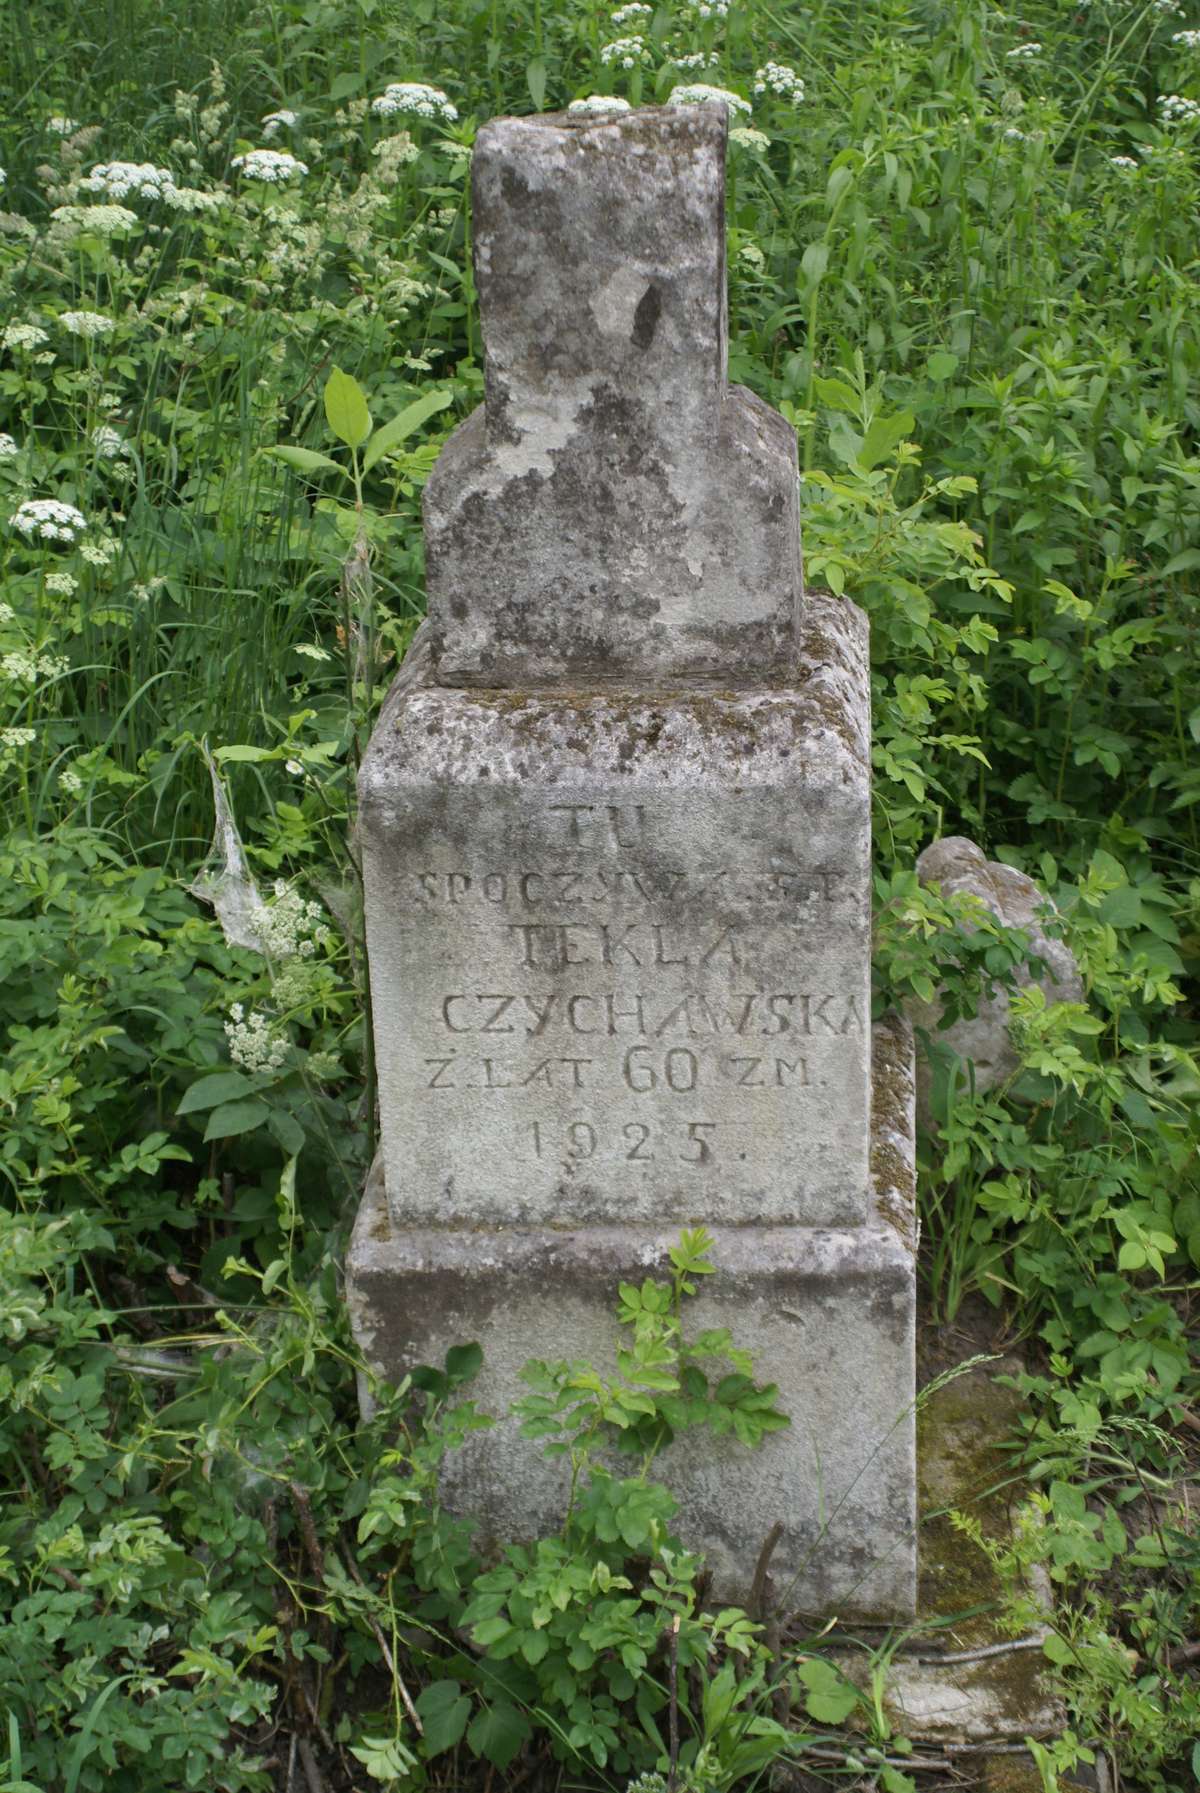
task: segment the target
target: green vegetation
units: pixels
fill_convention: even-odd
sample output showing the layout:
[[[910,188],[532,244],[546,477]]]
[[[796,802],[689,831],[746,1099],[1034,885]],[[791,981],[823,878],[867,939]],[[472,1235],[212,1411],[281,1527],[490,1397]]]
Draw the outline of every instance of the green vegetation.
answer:
[[[461,1397],[469,1350],[360,1418],[335,1268],[372,1145],[373,1083],[351,818],[354,770],[375,710],[423,606],[419,491],[446,433],[481,397],[465,174],[477,123],[600,92],[645,103],[699,79],[740,94],[728,178],[732,374],[786,412],[801,442],[808,576],[866,607],[873,630],[879,1006],[946,984],[952,1014],[1022,960],[1023,944],[916,884],[913,857],[936,834],[963,831],[1043,882],[1086,977],[1086,1007],[1015,999],[1023,1069],[1004,1089],[977,1095],[943,1065],[923,1180],[930,1311],[945,1325],[986,1302],[1030,1343],[1024,1428],[1012,1455],[1043,1516],[1001,1561],[1021,1623],[1020,1566],[1045,1565],[1059,1600],[1050,1643],[1079,1743],[1108,1749],[1127,1788],[1173,1793],[1200,1775],[1200,1545],[1188,1507],[1197,1377],[1187,1331],[1200,1280],[1196,1031],[1188,994],[1200,954],[1198,609],[1200,25],[1183,0],[1029,2],[1020,18],[978,0],[653,3],[614,25],[605,7],[422,0],[33,1],[5,10],[0,112],[0,785],[10,833],[0,852],[1,1462],[0,1791],[263,1789],[321,1772],[329,1786],[421,1786],[489,1769],[655,1785],[669,1764],[661,1717],[675,1688],[684,1771],[716,1793],[808,1742],[828,1778],[905,1793],[905,1740],[805,1642],[784,1648],[742,1613],[704,1613],[666,1491],[597,1466],[581,1366],[534,1369],[526,1423],[567,1428],[582,1489],[560,1535],[476,1577],[467,1533],[436,1510],[437,1463],[480,1417]],[[676,1297],[626,1321],[667,1356],[666,1381],[690,1374]],[[621,1403],[605,1401],[646,1443],[663,1410]],[[1070,1743],[1038,1757],[1047,1788],[1072,1761]],[[391,96],[404,81],[434,83],[449,102]],[[692,1239],[675,1278],[700,1273]]]

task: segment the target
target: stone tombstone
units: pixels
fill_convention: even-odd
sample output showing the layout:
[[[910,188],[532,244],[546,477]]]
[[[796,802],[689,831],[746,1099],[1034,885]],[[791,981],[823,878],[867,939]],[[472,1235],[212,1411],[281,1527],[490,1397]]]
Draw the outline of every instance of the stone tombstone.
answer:
[[[473,170],[475,251],[487,369],[486,402],[450,436],[425,492],[430,615],[388,697],[361,773],[361,828],[382,1138],[346,1266],[352,1321],[368,1361],[390,1380],[470,1339],[485,1351],[475,1399],[503,1415],[530,1356],[614,1361],[616,1286],[661,1269],[681,1225],[709,1225],[718,1269],[694,1304],[694,1326],[727,1325],[778,1387],[792,1423],[753,1453],[703,1435],[676,1440],[655,1467],[680,1500],[684,1541],[705,1550],[722,1596],[745,1599],[765,1536],[784,1527],[771,1563],[776,1597],[791,1610],[888,1619],[911,1613],[915,1599],[913,1069],[908,1031],[870,1020],[869,710],[865,619],[850,604],[801,589],[795,439],[781,417],[726,378],[723,106],[493,121],[478,133]],[[484,1540],[534,1535],[561,1522],[566,1474],[505,1421],[456,1454],[446,1473],[446,1497],[480,1518]]]

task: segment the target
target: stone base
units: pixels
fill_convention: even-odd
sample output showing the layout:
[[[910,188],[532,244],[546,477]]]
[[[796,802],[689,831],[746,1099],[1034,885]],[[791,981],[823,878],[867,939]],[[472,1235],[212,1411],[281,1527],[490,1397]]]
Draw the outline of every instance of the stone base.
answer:
[[[910,1617],[916,1599],[914,1385],[915,1272],[913,1211],[911,1035],[899,1025],[875,1028],[872,1160],[874,1211],[870,1225],[848,1229],[756,1226],[714,1228],[716,1273],[688,1306],[692,1329],[727,1325],[738,1345],[753,1352],[760,1379],[776,1382],[791,1425],[753,1450],[703,1434],[682,1437],[659,1458],[654,1471],[680,1501],[678,1528],[685,1545],[705,1552],[717,1598],[745,1603],[764,1539],[778,1521],[785,1527],[772,1557],[772,1602],[782,1612],[860,1620]],[[524,1388],[518,1373],[530,1358],[577,1358],[611,1369],[619,1332],[614,1312],[619,1282],[662,1273],[679,1228],[626,1227],[442,1229],[394,1224],[378,1167],[369,1180],[347,1262],[347,1297],[356,1338],[374,1371],[393,1383],[417,1363],[440,1364],[448,1347],[475,1340],[483,1349],[483,1367],[470,1392],[482,1410],[501,1417]],[[567,1473],[561,1458],[548,1461],[509,1418],[472,1437],[447,1465],[444,1493],[452,1509],[478,1516],[484,1547],[557,1530],[565,1508]]]
[[[1025,1482],[1015,1476],[1007,1449],[1021,1412],[1021,1396],[1009,1383],[1023,1367],[1019,1358],[986,1358],[970,1369],[934,1385],[922,1401],[918,1427],[918,1494],[921,1513],[921,1569],[916,1622],[888,1664],[882,1704],[893,1731],[915,1744],[914,1766],[952,1763],[968,1786],[982,1793],[1034,1793],[1043,1785],[1026,1746],[1029,1737],[1047,1741],[1062,1735],[1068,1721],[1041,1644],[1051,1628],[1052,1590],[1045,1575],[1029,1583],[1023,1591],[1047,1616],[1016,1637],[1005,1622],[1006,1587],[983,1548],[951,1522],[951,1513],[969,1514],[988,1541],[1007,1549],[1017,1526],[1028,1522]],[[859,1634],[851,1648],[831,1639],[825,1653],[868,1694],[875,1663],[869,1640]],[[1095,1768],[1063,1781],[1063,1787],[1092,1786],[1106,1793],[1105,1764],[1100,1757]]]

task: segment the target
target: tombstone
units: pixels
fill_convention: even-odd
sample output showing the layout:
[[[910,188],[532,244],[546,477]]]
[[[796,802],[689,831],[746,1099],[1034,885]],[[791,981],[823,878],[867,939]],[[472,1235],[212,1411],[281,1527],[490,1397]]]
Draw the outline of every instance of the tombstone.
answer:
[[[792,1419],[757,1450],[688,1433],[660,1456],[653,1471],[680,1499],[680,1536],[705,1552],[720,1596],[745,1600],[765,1536],[783,1526],[771,1563],[776,1596],[789,1610],[891,1619],[912,1613],[915,1594],[913,1083],[911,1040],[902,1022],[870,1022],[869,706],[865,619],[851,604],[801,589],[795,436],[778,414],[726,379],[723,106],[494,121],[479,131],[473,166],[475,257],[486,358],[486,401],[448,440],[426,489],[429,617],[387,699],[362,770],[360,819],[382,1138],[346,1265],[351,1318],[366,1358],[389,1381],[471,1339],[485,1355],[473,1398],[504,1415],[529,1357],[614,1361],[617,1284],[660,1271],[682,1226],[709,1226],[717,1269],[693,1304],[694,1326],[728,1325]],[[453,1454],[445,1497],[479,1519],[485,1544],[560,1527],[568,1473],[506,1420]]]

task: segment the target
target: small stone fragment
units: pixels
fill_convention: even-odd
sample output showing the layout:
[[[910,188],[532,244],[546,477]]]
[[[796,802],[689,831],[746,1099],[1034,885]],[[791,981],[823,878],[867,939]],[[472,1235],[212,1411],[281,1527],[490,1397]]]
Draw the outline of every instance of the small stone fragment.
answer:
[[[1006,927],[1023,930],[1030,938],[1031,952],[1047,966],[1045,975],[1036,980],[1050,1002],[1083,1003],[1085,994],[1077,963],[1068,945],[1047,929],[1040,913],[1054,906],[1033,879],[1002,862],[988,861],[976,843],[965,837],[949,836],[929,845],[916,860],[920,883],[937,886],[944,897],[964,892],[975,897]],[[1014,1077],[1021,1063],[1008,1031],[1009,997],[1000,989],[980,1001],[977,1016],[964,1018],[939,1031],[942,1004],[909,1003],[908,1012],[916,1028],[924,1030],[974,1068],[975,1089],[983,1093]],[[923,1129],[931,1125],[930,1101],[932,1077],[928,1054],[918,1053],[918,1117]],[[1017,981],[1026,986],[1036,981],[1027,968],[1017,972]]]

